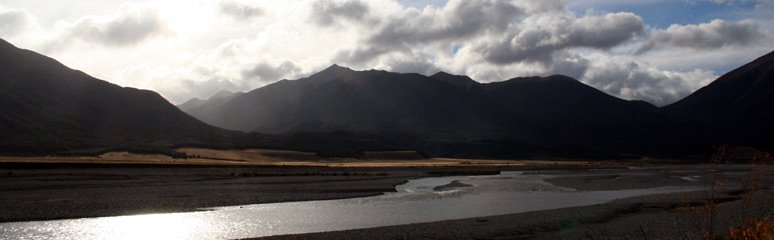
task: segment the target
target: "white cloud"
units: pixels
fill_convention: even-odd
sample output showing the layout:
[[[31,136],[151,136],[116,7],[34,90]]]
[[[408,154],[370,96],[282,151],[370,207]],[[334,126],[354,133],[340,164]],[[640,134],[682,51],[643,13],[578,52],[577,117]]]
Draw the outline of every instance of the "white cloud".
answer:
[[[21,9],[13,9],[7,8],[0,6],[0,35],[4,38],[10,38],[18,35],[23,33],[30,27],[34,24],[32,15],[28,11]]]
[[[248,81],[255,80],[265,82],[271,82],[280,80],[286,76],[293,76],[299,73],[302,69],[289,61],[285,61],[275,66],[265,62],[258,63],[251,67],[244,69],[241,73],[242,79]]]
[[[32,6],[41,2],[30,1],[14,1],[14,8],[0,8],[0,36],[17,41],[12,43],[50,55],[72,67],[121,85],[155,90],[176,104],[194,97],[205,98],[221,90],[246,91],[283,78],[293,79],[306,76],[336,63],[357,69],[382,69],[391,71],[430,74],[441,70],[457,74],[465,74],[481,81],[499,81],[522,76],[564,74],[576,78],[613,95],[629,99],[643,99],[659,104],[669,103],[700,87],[719,73],[711,70],[750,60],[774,48],[774,41],[761,40],[761,35],[769,36],[765,22],[759,19],[732,22],[721,20],[693,25],[678,25],[665,29],[651,29],[637,13],[579,13],[568,10],[568,5],[580,3],[567,0],[530,1],[526,0],[436,1],[416,2],[410,7],[395,1],[333,0],[285,1],[207,0],[184,1],[152,0],[135,3],[109,3],[101,1],[98,8],[67,8],[65,2],[51,2],[47,11],[37,11]],[[38,13],[54,13],[58,3],[62,17],[34,15]],[[643,45],[652,45],[645,54],[633,54]],[[620,1],[596,0],[581,3],[602,2],[612,4]],[[757,3],[760,9],[771,5],[765,0]]]
[[[614,57],[598,54],[594,54],[587,59],[588,67],[581,80],[586,83],[617,97],[633,100],[643,100],[661,106],[671,103],[684,97],[715,79],[717,77],[711,70],[697,69],[685,72],[662,70],[645,63],[638,63],[626,57]]]
[[[344,2],[336,2],[329,0],[318,0],[312,4],[312,11],[310,14],[310,20],[319,25],[324,26],[329,26],[337,22],[338,19],[353,21],[362,21],[369,11],[369,6],[359,0],[352,0]]]
[[[64,27],[63,31],[54,44],[68,44],[62,42],[76,39],[90,42],[110,47],[121,47],[138,44],[142,41],[147,39],[164,31],[165,27],[155,10],[144,6],[129,4],[122,6],[118,13],[112,15],[102,16],[87,16],[80,19],[73,24],[62,23],[62,25],[70,25]]]
[[[230,1],[220,3],[220,13],[239,21],[248,21],[253,18],[258,17],[264,14],[264,12],[261,8],[238,2]]]
[[[768,37],[754,20],[745,20],[730,23],[723,20],[716,19],[708,23],[692,25],[682,25],[674,24],[664,30],[655,30],[650,39],[643,47],[638,50],[639,53],[647,52],[656,47],[670,47],[700,49],[714,49],[729,46],[741,46],[759,43],[768,38]]]
[[[600,16],[588,16],[577,18],[566,16],[562,18],[552,15],[533,17],[525,20],[525,24],[517,29],[513,29],[508,37],[479,46],[478,51],[482,52],[487,60],[496,64],[507,64],[521,61],[548,63],[553,61],[552,57],[554,53],[565,49],[583,47],[600,49],[604,50],[612,48],[643,33],[644,25],[641,18],[631,13],[613,13]]]

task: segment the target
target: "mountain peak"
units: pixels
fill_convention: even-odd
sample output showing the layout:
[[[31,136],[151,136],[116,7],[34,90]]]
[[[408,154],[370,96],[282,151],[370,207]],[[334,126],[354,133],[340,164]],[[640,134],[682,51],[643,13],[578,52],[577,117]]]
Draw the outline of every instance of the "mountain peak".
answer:
[[[555,75],[551,75],[544,77],[547,79],[565,80],[574,81],[579,81],[576,79],[565,75],[557,74],[553,74]]]
[[[578,82],[580,81],[576,79],[565,75],[561,75],[557,74],[558,75],[551,75],[543,78],[544,80],[549,81],[570,82]]]
[[[186,111],[200,106],[204,104],[205,102],[206,101],[199,98],[194,97],[185,102],[176,106],[184,112]]]
[[[569,76],[561,75],[552,75],[543,77],[538,76],[526,77],[521,77],[513,78],[509,80],[502,82],[504,83],[508,82],[513,83],[540,83],[544,84],[548,83],[555,84],[562,84],[579,83],[581,82]]]
[[[452,77],[459,78],[464,78],[471,79],[467,76],[463,75],[458,75],[449,73],[442,71],[440,71],[430,76],[432,78],[448,78]]]
[[[0,142],[0,147],[3,151],[36,152],[44,153],[81,148],[123,148],[127,146],[165,146],[183,144],[218,143],[235,135],[229,132],[209,126],[180,111],[155,92],[115,85],[70,68],[51,58],[29,50],[18,48],[1,39],[0,44],[0,84],[3,88],[0,93],[0,131],[4,134]]]
[[[770,108],[774,98],[774,81],[771,81],[774,73],[774,50],[722,76],[708,85],[700,89],[688,96],[676,102],[665,107],[668,110],[677,113],[684,113],[689,110],[697,112],[703,112],[707,113],[714,112],[722,115],[726,111],[738,111],[743,109],[742,105],[746,107],[756,106]],[[755,115],[753,110],[747,114]]]
[[[219,99],[224,98],[228,98],[236,95],[240,93],[236,92],[233,92],[226,90],[222,90],[211,96],[208,100]]]
[[[347,78],[352,75],[355,71],[349,68],[345,67],[335,64],[334,64],[329,67],[321,71],[310,76],[310,79],[326,80],[330,80],[338,78]]]
[[[458,76],[453,74],[452,74],[442,71],[440,71],[430,76],[431,77],[436,77],[453,76]]]
[[[344,72],[352,72],[353,70],[347,67],[344,67],[337,64],[334,64],[330,66],[322,71],[320,72],[335,72],[339,73]]]
[[[455,86],[460,87],[467,89],[471,88],[479,83],[467,76],[463,75],[456,75],[452,74],[442,71],[437,73],[430,76],[432,78],[440,80]]]

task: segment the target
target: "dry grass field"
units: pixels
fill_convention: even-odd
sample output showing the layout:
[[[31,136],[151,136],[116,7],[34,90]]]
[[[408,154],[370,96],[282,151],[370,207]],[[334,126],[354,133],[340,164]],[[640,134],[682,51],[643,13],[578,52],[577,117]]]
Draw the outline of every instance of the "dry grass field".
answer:
[[[515,167],[522,168],[526,167],[545,168],[580,168],[613,167],[621,163],[560,160],[496,160],[474,159],[434,158],[422,158],[420,154],[413,151],[373,152],[366,154],[366,158],[333,158],[317,156],[315,153],[284,150],[256,149],[234,150],[221,150],[198,148],[180,148],[175,151],[187,154],[188,158],[174,158],[169,156],[157,154],[139,154],[124,152],[111,152],[96,156],[70,156],[0,157],[0,163],[75,163],[98,164],[139,164],[184,165],[244,166],[295,166],[318,167],[465,167]]]

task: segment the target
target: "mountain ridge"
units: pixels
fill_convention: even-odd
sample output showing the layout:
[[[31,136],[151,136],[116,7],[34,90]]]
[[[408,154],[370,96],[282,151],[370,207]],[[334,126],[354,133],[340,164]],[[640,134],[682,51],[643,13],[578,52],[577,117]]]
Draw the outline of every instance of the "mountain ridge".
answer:
[[[205,144],[220,140],[236,133],[209,126],[186,114],[171,104],[156,92],[128,87],[122,87],[93,77],[80,71],[71,69],[53,59],[28,50],[20,49],[5,41],[0,39],[0,131],[2,135],[0,146],[7,151],[62,151],[74,148],[102,148],[140,146],[169,146],[177,144]]]
[[[693,134],[709,140],[716,145],[723,143],[738,145],[749,145],[768,150],[774,150],[774,141],[770,137],[774,132],[774,125],[770,124],[770,119],[774,118],[774,50],[746,64],[723,75],[716,80],[686,97],[663,108],[663,112],[672,118],[687,125],[695,125],[704,128],[693,132]]]
[[[480,83],[466,76],[440,72],[430,75],[392,73],[379,70],[356,71],[336,64],[306,78],[280,81],[262,88],[255,89],[241,96],[239,102],[234,104],[227,103],[225,111],[213,115],[231,120],[230,125],[204,121],[224,128],[245,131],[261,131],[276,134],[291,134],[295,132],[331,132],[344,130],[387,136],[391,141],[442,156],[470,156],[485,152],[499,156],[533,156],[549,153],[566,156],[609,156],[618,154],[680,156],[711,152],[712,148],[726,143],[772,149],[772,144],[763,137],[774,130],[762,118],[747,117],[742,120],[735,115],[755,116],[748,110],[749,105],[766,113],[756,112],[762,116],[774,113],[774,103],[767,102],[774,94],[769,88],[774,57],[770,53],[727,74],[681,101],[660,108],[644,101],[619,99],[567,76],[553,75],[542,77],[519,77],[497,82]],[[719,109],[715,114],[697,114],[703,108],[690,106],[680,110],[680,105],[708,92],[735,91],[725,85],[742,82],[750,94],[738,94],[740,100],[724,100],[738,105]],[[316,111],[318,115],[330,112],[338,118],[307,114]],[[764,103],[744,102],[743,99],[763,99]],[[407,124],[393,118],[388,113],[400,116],[400,120],[411,119]],[[302,104],[318,104],[321,109],[306,107]],[[256,117],[269,116],[275,118],[253,121]],[[240,121],[236,112],[249,114]],[[329,107],[329,105],[346,106],[338,109]],[[362,98],[366,94],[378,100]],[[261,105],[258,111],[251,104]],[[677,143],[672,143],[664,139],[671,139]]]
[[[396,73],[379,70],[356,71],[336,64],[308,77],[295,80],[283,80],[243,93],[219,92],[209,98],[189,101],[187,106],[174,106],[153,91],[118,86],[69,68],[53,59],[28,50],[20,49],[3,40],[0,45],[0,152],[62,153],[80,149],[109,149],[139,147],[209,146],[219,148],[240,148],[259,147],[313,151],[326,156],[359,156],[363,151],[412,149],[433,157],[502,158],[589,158],[593,159],[647,156],[684,158],[698,154],[709,154],[717,146],[724,144],[753,147],[768,151],[774,150],[770,137],[774,128],[767,120],[774,116],[774,51],[723,76],[717,80],[674,104],[659,108],[645,102],[620,99],[566,76],[520,77],[492,83],[479,83],[466,76],[439,72],[429,76],[412,73]]]
[[[569,77],[558,75],[539,77],[515,78],[495,83],[478,83],[468,77],[441,72],[428,76],[412,73],[395,73],[378,70],[357,71],[334,65],[306,78],[279,81],[243,94],[205,115],[201,112],[187,112],[210,124],[227,129],[249,132],[261,132],[280,135],[301,132],[319,132],[350,131],[387,136],[399,145],[425,149],[434,148],[439,150],[426,150],[433,154],[447,154],[451,144],[485,141],[496,141],[521,139],[533,152],[550,145],[562,152],[563,144],[602,148],[556,136],[558,132],[564,132],[576,137],[587,134],[579,139],[593,140],[599,131],[583,125],[606,126],[624,125],[619,122],[635,119],[654,111],[655,107],[645,103],[618,99]],[[500,149],[503,156],[510,154],[514,149]],[[577,153],[581,147],[573,147]]]

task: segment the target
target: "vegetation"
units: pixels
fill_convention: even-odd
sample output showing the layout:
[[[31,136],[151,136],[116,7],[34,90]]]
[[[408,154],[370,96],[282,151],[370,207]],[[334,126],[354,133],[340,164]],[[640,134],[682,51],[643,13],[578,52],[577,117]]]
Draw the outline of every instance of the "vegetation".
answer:
[[[484,175],[493,175],[500,174],[500,170],[449,170],[445,171],[432,171],[427,173],[431,175],[448,176],[463,176]]]
[[[697,227],[697,231],[703,239],[774,239],[774,195],[774,191],[767,189],[768,184],[764,178],[767,168],[771,167],[774,159],[769,154],[765,153],[754,157],[750,161],[750,169],[736,189],[728,189],[733,184],[720,179],[717,172],[713,169],[709,169],[708,177],[705,181],[707,197],[703,204],[693,205],[685,204],[684,212],[693,212],[699,216],[690,224]],[[731,201],[740,201],[741,209],[736,219],[730,219],[719,211],[719,204]],[[715,164],[729,163],[728,158],[734,156],[733,149],[726,145],[719,148],[712,158],[710,163]],[[719,195],[738,195],[734,198],[722,197]],[[729,220],[732,226],[727,229],[723,228]]]
[[[239,177],[280,177],[301,176],[305,177],[310,176],[340,176],[344,177],[353,176],[386,176],[389,174],[382,172],[377,173],[361,172],[321,172],[288,172],[284,173],[260,172],[251,172],[235,173],[231,173],[230,176]]]

